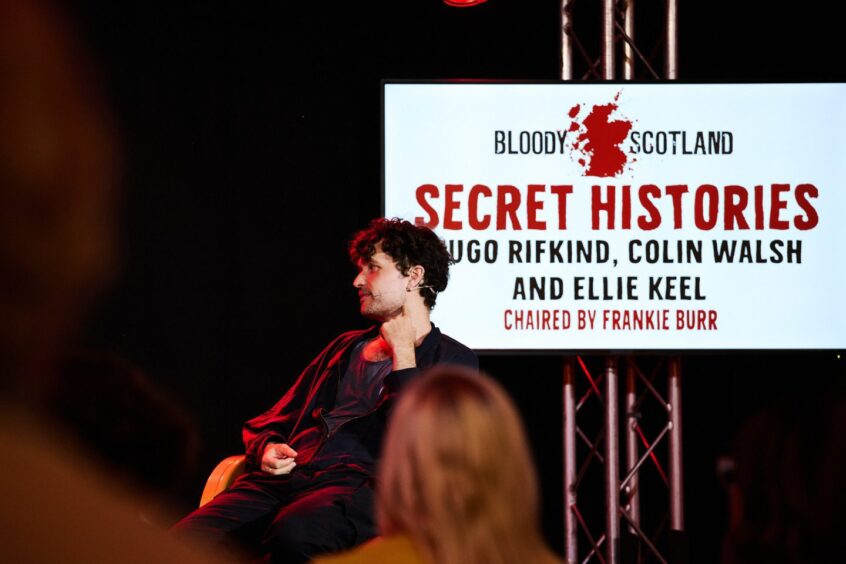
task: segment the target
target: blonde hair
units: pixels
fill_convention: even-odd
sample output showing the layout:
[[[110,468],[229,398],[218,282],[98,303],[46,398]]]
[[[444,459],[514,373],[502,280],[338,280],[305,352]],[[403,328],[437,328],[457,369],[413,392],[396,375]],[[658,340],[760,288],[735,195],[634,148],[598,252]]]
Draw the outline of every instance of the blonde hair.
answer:
[[[536,476],[522,423],[511,401],[499,385],[486,376],[459,367],[440,367],[421,377],[409,387],[396,406],[386,438],[379,476],[377,512],[383,534],[406,533],[431,562],[444,563],[470,563],[552,562],[556,560],[542,541],[538,525],[538,496]]]

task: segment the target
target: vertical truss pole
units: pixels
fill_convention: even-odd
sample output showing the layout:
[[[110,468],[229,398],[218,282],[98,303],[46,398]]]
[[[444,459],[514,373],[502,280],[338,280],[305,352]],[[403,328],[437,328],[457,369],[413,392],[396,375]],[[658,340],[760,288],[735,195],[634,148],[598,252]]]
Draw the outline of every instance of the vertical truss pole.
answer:
[[[577,492],[576,427],[576,397],[574,367],[574,361],[572,357],[564,358],[563,375],[564,453],[564,492],[565,560],[573,563],[577,562],[577,542],[578,524],[574,510],[577,500]]]
[[[620,560],[619,548],[620,544],[620,510],[619,455],[618,398],[618,365],[617,358],[608,356],[605,362],[605,396],[604,400],[605,412],[605,477],[606,563],[611,564],[619,564]]]
[[[640,493],[638,469],[643,462],[638,455],[640,438],[644,440],[647,455],[651,456],[670,491],[670,530],[684,531],[683,503],[681,383],[680,359],[674,356],[668,363],[668,398],[665,402],[647,380],[643,383],[669,409],[669,422],[663,431],[650,446],[643,436],[639,423],[637,388],[638,369],[633,360],[628,358],[625,375],[625,430],[626,460],[625,511],[621,512],[619,444],[618,361],[617,357],[606,357],[604,374],[604,455],[605,533],[597,543],[583,522],[585,532],[593,547],[585,561],[596,555],[602,560],[599,546],[605,541],[605,563],[619,564],[621,560],[621,515],[626,518],[628,529],[642,539],[661,562],[667,562],[641,530]],[[576,504],[578,481],[576,458],[577,433],[574,367],[572,359],[566,359],[563,370],[564,451],[565,555],[568,562],[578,562],[577,540],[580,515]],[[635,59],[639,56],[654,78],[658,76],[634,44],[634,0],[602,0],[601,65],[602,80],[614,80],[616,76],[615,28],[619,28],[627,37],[623,47],[624,65],[622,75],[625,80],[633,80],[635,76]],[[672,80],[678,79],[678,0],[666,0],[665,55],[665,79]],[[574,38],[571,6],[575,0],[560,0],[561,32],[561,79],[572,80],[573,45],[579,46],[578,39]],[[669,480],[665,476],[653,450],[666,434],[668,438],[669,462]],[[615,18],[618,4],[623,22],[621,27]],[[596,395],[601,395],[591,377],[587,374]]]
[[[670,404],[669,416],[670,420],[669,452],[670,462],[669,466],[670,490],[670,530],[684,531],[683,497],[682,434],[681,384],[680,357],[672,357],[669,362],[668,371],[668,400]]]
[[[665,43],[666,47],[665,66],[665,77],[670,80],[675,80],[678,76],[678,21],[677,0],[666,0],[666,38]]]
[[[638,424],[638,418],[635,412],[637,405],[637,391],[636,382],[637,378],[633,361],[629,358],[626,367],[626,390],[625,395],[626,417],[625,433],[626,439],[626,462],[627,476],[637,465],[639,460],[638,437],[636,428]],[[640,526],[640,499],[638,479],[636,472],[627,483],[624,492],[626,502],[625,509],[631,520],[636,526]]]
[[[624,42],[624,80],[633,80],[635,77],[635,53],[632,45],[628,42]],[[634,6],[635,0],[628,0],[623,4],[624,20],[624,29],[627,36],[633,41],[635,40],[634,27]]]
[[[604,80],[614,80],[615,76],[615,44],[614,40],[615,4],[615,0],[603,0],[602,41],[602,72]]]
[[[625,404],[626,408],[625,425],[626,455],[626,474],[630,473],[637,465],[639,460],[637,427],[638,421],[635,411],[637,403],[636,375],[633,360],[629,358],[626,364],[626,381]],[[636,527],[640,525],[640,513],[638,476],[636,472],[626,485],[624,493],[625,499],[625,508],[631,522]],[[622,4],[622,9],[624,20],[624,32],[633,43],[635,38],[634,27],[634,0],[625,0]],[[635,79],[635,54],[633,46],[629,41],[624,41],[624,80],[631,80]],[[629,526],[629,531],[634,532],[633,527]]]
[[[572,0],[560,0],[561,31],[561,59],[560,78],[563,80],[571,80],[573,76],[573,58],[571,33],[572,29]]]

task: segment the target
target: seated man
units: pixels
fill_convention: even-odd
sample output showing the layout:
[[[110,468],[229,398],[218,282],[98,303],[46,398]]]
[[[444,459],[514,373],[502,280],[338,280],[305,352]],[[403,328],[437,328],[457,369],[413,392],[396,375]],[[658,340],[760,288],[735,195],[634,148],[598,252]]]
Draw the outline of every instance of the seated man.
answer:
[[[400,390],[423,369],[439,363],[462,364],[476,369],[478,362],[474,352],[439,331],[429,320],[438,293],[446,288],[451,258],[443,243],[431,230],[398,220],[377,219],[353,237],[348,253],[360,271],[352,284],[358,289],[361,314],[380,323],[367,330],[346,332],[334,340],[303,372],[295,384],[270,411],[245,423],[244,432],[249,471],[231,488],[175,525],[176,532],[217,543],[258,528],[263,552],[269,553],[275,562],[303,562],[316,555],[354,546],[375,536],[372,481],[389,410]]]

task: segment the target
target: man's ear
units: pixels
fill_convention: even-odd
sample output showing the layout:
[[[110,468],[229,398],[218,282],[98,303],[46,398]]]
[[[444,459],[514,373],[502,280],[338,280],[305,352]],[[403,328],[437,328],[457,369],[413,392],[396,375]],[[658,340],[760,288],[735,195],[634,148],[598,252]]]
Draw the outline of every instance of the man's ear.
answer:
[[[425,269],[420,265],[416,265],[409,268],[408,275],[410,279],[409,284],[409,289],[412,290],[423,284],[424,277],[425,273]]]

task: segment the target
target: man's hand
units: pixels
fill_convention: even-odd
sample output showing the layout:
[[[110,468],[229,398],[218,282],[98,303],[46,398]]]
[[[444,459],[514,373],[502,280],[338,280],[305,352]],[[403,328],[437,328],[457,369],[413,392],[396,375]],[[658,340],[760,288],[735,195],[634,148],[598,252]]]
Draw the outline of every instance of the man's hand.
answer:
[[[275,475],[280,475],[289,474],[296,465],[295,458],[297,452],[288,445],[280,443],[268,443],[265,448],[261,463],[261,470],[267,473]]]
[[[384,322],[380,329],[381,336],[391,349],[393,361],[393,370],[397,370],[416,367],[415,346],[415,328],[412,317],[407,308],[404,305],[400,314]]]

